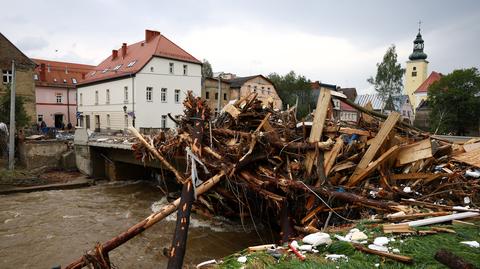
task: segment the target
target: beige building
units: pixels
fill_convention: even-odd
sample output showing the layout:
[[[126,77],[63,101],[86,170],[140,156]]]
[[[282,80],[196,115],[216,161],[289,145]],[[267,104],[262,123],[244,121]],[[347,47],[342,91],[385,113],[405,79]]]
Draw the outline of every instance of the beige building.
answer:
[[[7,85],[11,84],[13,79],[12,66],[12,60],[15,60],[15,73],[16,77],[15,82],[16,96],[21,96],[25,99],[24,107],[28,116],[29,116],[32,123],[36,121],[35,94],[34,71],[36,64],[24,54],[0,32],[0,71],[2,75],[2,81],[0,84],[0,96],[7,93]]]
[[[262,75],[254,75],[256,76],[240,77],[236,77],[227,81],[230,82],[230,91],[231,99],[238,99],[242,97],[246,96],[252,92],[258,93],[257,98],[265,104],[272,102],[275,109],[282,109],[282,101],[278,95],[275,87],[272,81]]]
[[[414,41],[414,46],[412,54],[409,57],[409,61],[406,62],[405,87],[404,87],[407,94],[409,98],[410,102],[414,109],[418,106],[417,100],[415,92],[423,82],[427,79],[428,65],[429,61],[426,61],[427,56],[424,52],[424,42],[419,29],[419,32],[416,37]]]
[[[204,82],[203,81],[201,96],[206,100],[208,105],[216,115],[218,112],[218,101],[220,98],[220,109],[224,107],[231,99],[230,92],[230,83],[222,79],[220,83],[221,85],[221,90],[220,97],[218,91],[219,87],[219,83],[218,78],[206,78]]]

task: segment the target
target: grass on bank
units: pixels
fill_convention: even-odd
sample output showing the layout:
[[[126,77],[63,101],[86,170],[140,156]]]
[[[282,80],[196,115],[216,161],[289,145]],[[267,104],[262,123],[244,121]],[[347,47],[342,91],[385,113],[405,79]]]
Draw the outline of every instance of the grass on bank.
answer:
[[[333,238],[333,234],[331,234],[333,242],[330,246],[318,248],[319,253],[306,255],[306,260],[302,262],[292,254],[283,256],[278,262],[275,258],[264,252],[249,254],[245,251],[231,255],[225,258],[218,268],[250,268],[254,269],[267,268],[330,268],[334,269],[339,268],[376,268],[377,263],[379,268],[448,268],[434,259],[435,253],[442,248],[450,251],[476,266],[480,266],[480,248],[473,248],[459,242],[464,241],[476,241],[480,242],[480,229],[478,226],[464,225],[446,225],[445,227],[454,229],[457,234],[443,233],[422,236],[416,235],[395,235],[395,242],[390,242],[387,246],[401,250],[398,254],[413,257],[414,263],[409,265],[375,255],[367,254],[355,250],[349,243],[341,242]],[[345,254],[349,260],[330,261],[325,259],[325,254]],[[384,236],[379,228],[374,229],[363,230],[369,237],[371,243],[376,236]],[[237,258],[242,255],[247,255],[247,263],[244,264],[238,263]],[[390,238],[393,235],[384,235]]]

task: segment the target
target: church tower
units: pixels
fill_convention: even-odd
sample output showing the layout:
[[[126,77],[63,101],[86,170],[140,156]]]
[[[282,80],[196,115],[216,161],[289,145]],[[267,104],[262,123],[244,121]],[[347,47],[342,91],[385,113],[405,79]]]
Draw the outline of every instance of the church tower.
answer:
[[[414,45],[412,54],[410,54],[409,59],[406,63],[405,89],[405,91],[409,97],[411,103],[414,109],[419,105],[416,102],[416,98],[414,93],[419,86],[427,79],[428,65],[429,61],[426,61],[427,55],[424,51],[424,41],[420,32],[420,27],[419,31],[414,41]]]

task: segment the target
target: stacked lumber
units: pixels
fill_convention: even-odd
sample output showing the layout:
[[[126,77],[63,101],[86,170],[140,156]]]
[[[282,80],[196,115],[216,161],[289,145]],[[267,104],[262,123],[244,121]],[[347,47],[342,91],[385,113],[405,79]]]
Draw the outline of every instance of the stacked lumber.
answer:
[[[214,121],[204,123],[201,143],[194,143],[202,146],[194,150],[211,175],[226,171],[226,179],[194,202],[192,210],[207,216],[246,217],[257,218],[267,216],[281,227],[285,239],[292,234],[291,226],[302,232],[319,230],[329,225],[337,225],[371,216],[377,219],[402,221],[401,215],[393,218],[387,216],[400,212],[406,216],[404,220],[433,216],[441,216],[457,210],[454,206],[475,204],[479,201],[478,192],[480,185],[477,180],[465,176],[465,171],[479,165],[476,145],[467,146],[462,150],[448,142],[434,139],[428,134],[405,123],[400,114],[394,112],[386,116],[358,106],[346,100],[342,100],[359,109],[362,115],[356,125],[335,121],[332,117],[332,94],[328,91],[321,91],[311,123],[297,120],[294,108],[283,111],[274,110],[272,105],[265,105],[252,94],[226,106]],[[185,114],[178,123],[180,127],[174,132],[162,132],[153,136],[144,136],[145,140],[163,156],[185,155],[185,148],[195,140],[195,112],[189,101],[193,98],[190,94],[185,102]],[[157,158],[140,142],[133,146],[137,158],[147,162]],[[198,169],[199,178],[210,178],[203,169]],[[210,109],[206,108],[205,113],[210,113]]]

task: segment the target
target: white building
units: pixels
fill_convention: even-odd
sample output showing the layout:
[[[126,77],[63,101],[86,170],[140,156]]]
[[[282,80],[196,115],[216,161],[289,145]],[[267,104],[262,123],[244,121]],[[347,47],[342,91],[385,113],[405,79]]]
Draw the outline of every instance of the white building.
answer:
[[[183,106],[182,102],[187,92],[192,91],[195,96],[201,96],[201,62],[168,39],[157,31],[145,30],[145,40],[128,46],[125,42],[119,50],[113,50],[111,55],[96,67],[94,71],[88,73],[84,81],[78,84],[77,91],[79,125],[96,131],[108,129],[117,130],[124,129],[128,126],[133,126],[138,129],[153,128],[170,128],[175,127],[175,123],[168,117],[169,112],[173,117],[183,114]]]

